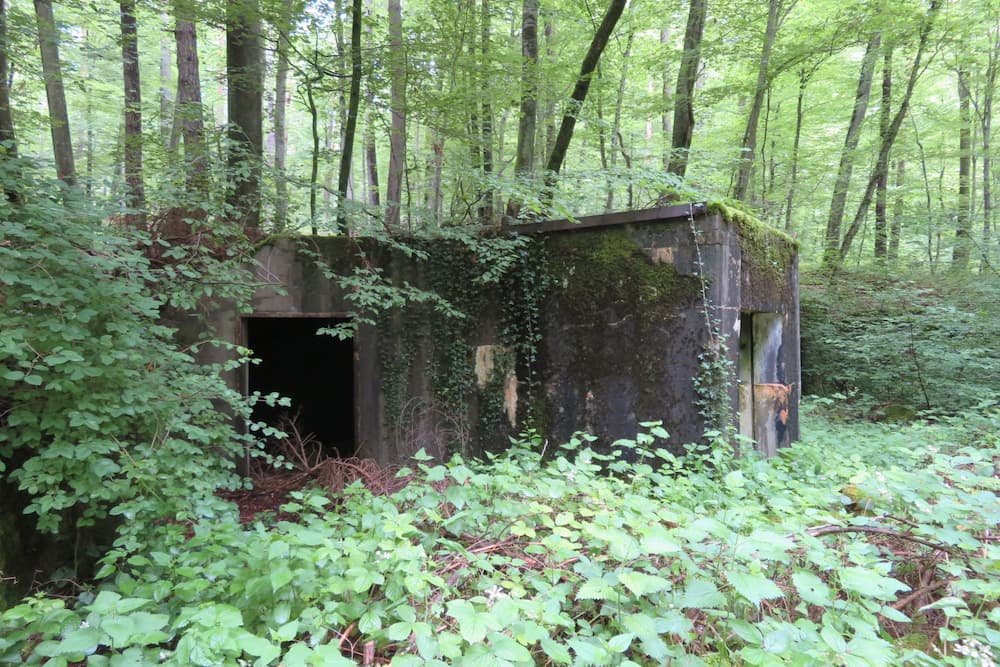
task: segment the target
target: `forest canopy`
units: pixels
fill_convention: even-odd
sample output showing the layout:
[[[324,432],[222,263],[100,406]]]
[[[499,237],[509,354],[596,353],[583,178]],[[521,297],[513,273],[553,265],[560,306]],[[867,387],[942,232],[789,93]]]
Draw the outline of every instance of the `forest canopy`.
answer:
[[[647,207],[665,201],[730,196],[754,208],[764,220],[797,236],[808,261],[892,261],[911,266],[984,268],[996,253],[992,206],[992,104],[1000,52],[1000,12],[994,3],[976,0],[954,3],[901,1],[832,3],[818,0],[651,2],[501,1],[243,0],[226,3],[122,3],[99,12],[86,3],[60,2],[50,14],[33,11],[32,2],[6,0],[6,51],[11,113],[21,154],[51,160],[55,136],[58,170],[101,201],[152,211],[178,206],[197,189],[239,208],[241,219],[271,230],[425,228]]]

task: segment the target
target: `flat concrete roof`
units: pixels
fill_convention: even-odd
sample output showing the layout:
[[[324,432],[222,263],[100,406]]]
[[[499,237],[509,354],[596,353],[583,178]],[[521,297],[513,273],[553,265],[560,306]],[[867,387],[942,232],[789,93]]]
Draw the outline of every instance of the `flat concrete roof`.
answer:
[[[615,226],[633,223],[678,220],[686,220],[692,217],[700,217],[707,214],[707,202],[694,202],[689,204],[665,206],[639,210],[588,216],[572,219],[561,219],[519,224],[505,225],[505,231],[527,234],[546,233]]]

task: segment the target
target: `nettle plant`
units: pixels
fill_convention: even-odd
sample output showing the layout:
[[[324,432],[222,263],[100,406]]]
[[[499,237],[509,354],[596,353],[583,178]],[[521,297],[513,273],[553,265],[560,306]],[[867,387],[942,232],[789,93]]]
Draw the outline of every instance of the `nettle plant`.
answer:
[[[138,549],[124,541],[105,557],[99,584],[73,601],[34,597],[0,616],[0,661],[30,664],[161,664],[348,665],[360,662],[399,665],[874,665],[991,664],[1000,646],[1000,551],[994,537],[1000,514],[995,462],[1000,456],[1000,411],[984,407],[972,425],[924,424],[892,429],[879,425],[842,426],[811,417],[814,436],[768,461],[750,454],[734,460],[715,455],[722,447],[691,448],[683,458],[656,447],[664,431],[654,422],[633,440],[616,442],[617,454],[599,455],[579,436],[546,460],[537,453],[543,446],[534,435],[489,461],[413,462],[410,483],[391,496],[375,496],[356,483],[332,501],[317,491],[300,492],[283,508],[284,518],[243,527],[226,520],[202,521],[189,532],[180,526]]]
[[[234,297],[246,289],[231,278],[240,257],[223,253],[221,258],[185,256],[165,242],[160,245],[174,260],[157,266],[149,260],[148,237],[109,225],[78,193],[35,178],[27,166],[22,177],[8,185],[21,193],[21,204],[0,203],[0,308],[3,314],[0,341],[0,470],[33,498],[26,511],[37,516],[39,529],[53,531],[89,525],[111,514],[124,516],[126,529],[140,534],[162,519],[188,521],[227,510],[212,494],[219,486],[239,483],[232,471],[234,457],[249,443],[232,428],[232,416],[248,416],[246,401],[224,385],[217,368],[197,364],[191,350],[182,350],[173,342],[173,330],[157,322],[164,304],[190,305],[207,296],[205,289],[214,284],[228,285],[222,296]],[[218,409],[229,405],[230,415]]]

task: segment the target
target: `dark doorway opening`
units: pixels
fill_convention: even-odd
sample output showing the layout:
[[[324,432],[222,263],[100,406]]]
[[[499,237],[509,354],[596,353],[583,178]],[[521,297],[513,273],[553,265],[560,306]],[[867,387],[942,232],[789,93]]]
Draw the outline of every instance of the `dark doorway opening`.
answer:
[[[354,364],[352,340],[339,340],[333,336],[317,334],[317,330],[347,321],[343,319],[315,317],[254,317],[245,319],[247,345],[261,362],[248,366],[247,393],[258,391],[265,395],[274,391],[291,399],[291,406],[269,406],[261,402],[254,407],[253,418],[279,428],[284,418],[296,417],[301,434],[313,434],[329,456],[349,457],[355,454]]]

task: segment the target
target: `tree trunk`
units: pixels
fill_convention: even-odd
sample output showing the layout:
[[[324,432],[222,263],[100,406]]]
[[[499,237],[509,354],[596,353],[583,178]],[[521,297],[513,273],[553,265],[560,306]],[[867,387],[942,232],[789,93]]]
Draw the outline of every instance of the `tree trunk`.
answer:
[[[759,63],[756,87],[743,139],[738,171],[732,197],[740,201],[747,201],[755,156],[757,128],[766,90],[768,86],[770,56],[778,29],[782,0],[769,0],[767,24]]]
[[[142,129],[140,71],[135,11],[135,0],[120,0],[120,11],[122,42],[122,54],[124,97],[124,172],[126,184],[126,206],[129,210],[126,216],[126,223],[139,229],[145,229],[145,200],[142,163],[143,140]]]
[[[695,121],[694,117],[693,96],[695,83],[698,75],[701,45],[707,11],[708,0],[690,0],[688,15],[684,38],[684,47],[675,90],[671,154],[667,170],[682,179],[686,172]]]
[[[551,189],[560,170],[570,143],[578,114],[586,98],[592,77],[605,47],[625,7],[627,0],[610,0],[607,11],[593,38],[582,63],[580,73],[561,123],[555,143],[549,156],[546,171],[547,190]],[[550,192],[545,199],[551,197]]]
[[[522,79],[521,96],[515,164],[515,178],[519,181],[526,181],[534,171],[535,142],[536,132],[538,79],[537,75],[538,63],[538,40],[537,29],[539,10],[539,0],[523,0],[522,11]],[[507,216],[513,218],[518,216],[521,204],[515,196],[508,202]]]
[[[435,223],[439,223],[442,212],[442,184],[444,137],[440,132],[436,131],[429,132],[430,152],[427,165],[429,174],[427,192],[425,204],[431,218]]]
[[[797,184],[799,153],[800,141],[804,115],[803,107],[805,91],[813,70],[809,72],[804,69],[800,71],[796,110],[796,119],[792,150],[788,191],[786,196],[785,217],[785,231],[790,234],[793,230],[792,219],[793,207]]]
[[[932,0],[922,25],[917,50],[906,88],[898,109],[881,144],[876,164],[887,164],[888,156],[903,121],[907,114],[914,87],[922,71],[922,62],[931,28],[940,6],[940,0]],[[842,262],[849,252],[853,239],[867,215],[874,191],[876,181],[874,171],[869,180],[853,222],[845,236],[839,250],[839,261]]]
[[[967,83],[968,72],[960,68],[957,75],[960,122],[959,129],[959,171],[955,239],[952,258],[952,270],[963,271],[967,269],[970,256],[971,236],[970,199],[971,161],[971,138],[970,93]]]
[[[389,136],[390,150],[387,180],[385,224],[391,228],[400,225],[400,208],[402,196],[402,185],[406,162],[406,55],[404,51],[402,36],[402,13],[400,0],[388,0],[390,103],[391,124]]]
[[[896,174],[895,183],[896,195],[893,207],[893,217],[889,237],[888,257],[889,261],[894,263],[898,261],[902,225],[904,210],[904,199],[902,189],[904,181],[905,169],[905,161],[899,158],[896,162]]]
[[[364,140],[365,146],[365,156],[368,179],[368,200],[370,205],[376,208],[380,207],[380,190],[377,149],[375,141],[374,122],[375,113],[374,108],[374,96],[370,85],[366,90],[366,102],[367,114]],[[366,29],[369,39],[372,40],[372,32],[371,23],[374,17],[373,0],[367,0],[366,10],[369,21]]]
[[[17,145],[10,100],[9,79],[9,69],[7,53],[8,45],[6,23],[6,11],[5,0],[0,0],[0,156],[10,159],[17,157]],[[19,194],[15,189],[5,188],[4,194],[8,202],[16,205],[20,200]]]
[[[260,46],[260,21],[258,0],[228,0],[226,7],[226,61],[229,153],[228,154],[229,204],[244,226],[254,228],[260,225],[260,173],[263,144],[262,129],[262,72]]]
[[[167,38],[171,21],[168,13],[164,12],[160,15],[162,30],[159,46],[159,119],[160,140],[163,146],[168,148],[172,153],[176,148],[176,141],[172,141],[173,136],[171,114],[173,103],[171,88],[172,69],[171,65],[173,57],[171,40]]]
[[[76,179],[73,150],[58,47],[58,37],[54,19],[51,0],[34,0],[39,47],[49,113],[51,136],[58,178],[68,185],[75,185]]]
[[[673,101],[672,102],[671,79],[665,67],[663,68],[662,75],[662,89],[661,93],[663,109],[661,113],[661,125],[663,148],[662,165],[664,170],[669,170],[671,151],[672,127],[673,127],[671,109]],[[659,38],[660,44],[665,45],[669,43],[670,37],[670,33],[669,28],[661,28]]]
[[[338,182],[338,231],[343,232],[347,231],[347,220],[345,207],[350,178],[355,136],[360,103],[360,87],[362,75],[361,33],[362,23],[362,0],[353,0],[352,9],[351,48],[351,80],[347,114],[342,143]]]
[[[983,233],[980,272],[986,272],[989,266],[992,225],[992,180],[991,140],[992,112],[993,100],[998,72],[1000,68],[1000,27],[995,27],[989,31],[992,40],[991,49],[989,54],[983,93],[983,103],[979,113],[982,140],[983,155],[982,166],[983,188]]]
[[[911,117],[914,131],[914,140],[917,146],[920,159],[921,173],[924,186],[925,202],[925,209],[929,217],[932,208],[932,199],[931,188],[925,149],[919,135],[919,130],[915,119]],[[927,224],[926,252],[929,264],[932,268],[934,264],[933,245],[933,226],[931,221],[928,217]]]
[[[175,117],[175,123],[179,120],[184,149],[184,161],[187,171],[187,189],[193,196],[204,195],[208,193],[208,165],[204,137],[203,114],[196,29],[194,23],[179,13],[182,6],[180,0],[175,1],[175,28],[177,71],[178,75]]]
[[[482,119],[481,127],[482,165],[483,176],[486,183],[490,183],[494,169],[494,155],[493,151],[494,135],[493,109],[489,95],[483,94],[481,107]],[[489,0],[481,0],[480,23],[480,52],[481,58],[479,67],[484,75],[484,92],[493,88],[493,80],[489,77],[490,67],[489,63],[491,39],[491,13]],[[479,210],[479,220],[481,225],[489,225],[493,223],[495,190],[488,184],[482,195]]]
[[[310,166],[309,213],[310,227],[312,235],[318,235],[317,208],[317,197],[320,150],[319,115],[315,100],[313,89],[316,82],[310,77],[305,80],[306,102],[307,110],[310,115],[310,123],[312,146]]]
[[[556,116],[554,96],[549,92],[546,96],[546,101],[543,115],[544,119],[545,141],[538,159],[539,163],[543,163],[554,147],[557,131],[555,120]],[[547,15],[544,22],[543,33],[546,44],[546,56],[547,62],[555,62],[557,58],[557,53],[553,46],[555,35],[555,28],[551,15]]]
[[[635,30],[631,28],[626,41],[626,46],[622,56],[622,69],[618,87],[611,133],[611,164],[613,168],[617,165],[617,154],[621,154],[630,168],[630,159],[626,152],[622,142],[621,125],[621,118],[627,81],[628,67],[634,42]],[[610,212],[614,204],[614,188],[609,189],[605,204],[605,210]],[[629,192],[628,207],[631,207],[632,194],[631,183],[631,173],[628,177],[629,184]]]
[[[538,113],[538,63],[539,59],[538,40],[539,0],[524,0],[522,7],[522,86],[515,163],[515,175],[523,180],[535,171],[536,142]],[[519,203],[513,198],[507,211],[509,216],[514,217],[518,214]]]
[[[877,32],[870,37],[862,62],[852,115],[848,128],[835,182],[826,228],[823,264],[829,269],[838,263],[838,251],[840,240],[840,234],[853,167],[855,151],[859,141],[861,128],[867,109],[875,66],[881,38],[881,34]]]
[[[877,163],[875,175],[876,183],[874,250],[874,256],[877,263],[884,263],[888,256],[887,239],[887,197],[888,175],[888,154],[886,159]],[[893,46],[886,44],[883,62],[881,107],[880,112],[880,140],[884,142],[887,138],[891,118],[892,72],[892,58]]]
[[[275,94],[273,120],[275,142],[274,147],[275,211],[274,229],[281,232],[287,225],[288,198],[286,172],[287,142],[286,111],[287,107],[287,83],[289,68],[289,36],[292,29],[292,0],[283,0],[281,5],[276,50],[275,81]]]

